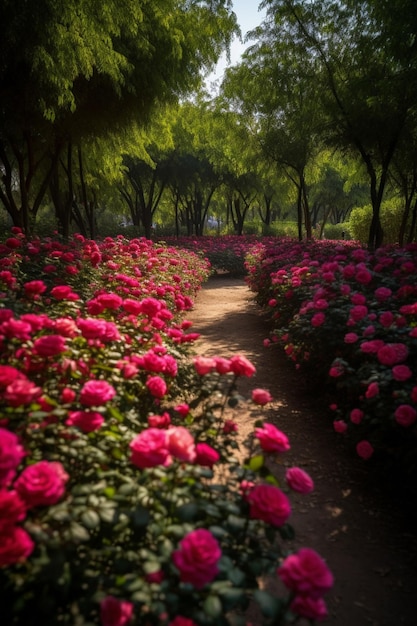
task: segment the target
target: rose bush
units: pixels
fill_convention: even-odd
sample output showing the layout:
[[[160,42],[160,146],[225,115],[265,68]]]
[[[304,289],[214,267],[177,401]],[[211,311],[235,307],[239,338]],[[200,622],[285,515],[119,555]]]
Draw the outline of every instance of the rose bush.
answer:
[[[417,475],[417,468],[414,460],[417,450],[416,425],[417,417],[417,244],[410,244],[403,248],[389,247],[381,248],[372,253],[350,242],[312,241],[302,243],[291,240],[281,240],[274,245],[258,243],[247,255],[248,284],[255,293],[257,301],[270,312],[275,328],[268,343],[281,345],[288,356],[312,386],[320,386],[334,401],[329,404],[335,431],[348,437],[360,457],[367,460],[375,455],[392,468],[393,463],[411,489]]]
[[[254,376],[255,366],[243,355],[193,360],[191,347],[197,337],[184,317],[210,268],[200,255],[142,239],[108,238],[99,243],[76,236],[70,242],[27,240],[17,229],[11,242],[0,245],[0,481],[0,597],[4,623],[21,625],[184,626],[245,625],[245,610],[252,600],[258,602],[266,623],[282,624],[304,617],[321,619],[327,613],[322,595],[294,594],[291,588],[279,599],[259,588],[260,577],[275,576],[288,557],[287,539],[292,539],[290,492],[309,492],[312,481],[300,468],[279,482],[268,468],[268,455],[283,454],[290,446],[288,439],[276,426],[258,419],[246,444],[247,457],[243,464],[237,457],[237,423],[225,415],[225,408],[238,406],[243,400],[236,390],[238,378]],[[258,389],[249,401],[258,409],[272,398],[267,390]],[[299,576],[311,584],[311,571],[304,565]]]

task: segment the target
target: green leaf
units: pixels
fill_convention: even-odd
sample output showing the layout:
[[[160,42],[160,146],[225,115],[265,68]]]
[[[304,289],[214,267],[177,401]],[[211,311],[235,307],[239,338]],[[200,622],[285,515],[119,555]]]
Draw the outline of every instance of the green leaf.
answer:
[[[184,522],[188,522],[192,521],[197,517],[199,510],[198,506],[195,502],[191,502],[178,507],[176,512],[179,519]]]
[[[258,604],[263,615],[268,618],[272,619],[276,619],[279,614],[281,607],[281,602],[277,599],[267,592],[262,590],[256,590],[254,593],[254,599]]]
[[[247,465],[247,466],[250,470],[255,472],[260,470],[263,467],[264,463],[264,456],[262,455],[256,455],[250,459]]]
[[[76,522],[71,522],[69,531],[70,531],[71,538],[76,542],[81,542],[88,541],[90,537],[89,532],[82,526]]]
[[[206,614],[210,617],[214,619],[218,617],[222,614],[222,604],[218,596],[210,594],[205,600],[203,605],[203,609]]]
[[[100,518],[97,512],[91,509],[89,509],[82,514],[81,519],[81,520],[85,527],[89,529],[93,529],[99,526],[100,524]]]

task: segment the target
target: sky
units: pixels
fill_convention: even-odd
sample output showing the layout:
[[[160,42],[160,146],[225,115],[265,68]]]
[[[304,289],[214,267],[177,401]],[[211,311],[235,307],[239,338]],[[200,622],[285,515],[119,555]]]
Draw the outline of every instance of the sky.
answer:
[[[233,10],[237,16],[237,20],[242,32],[242,38],[244,39],[247,32],[253,29],[261,23],[265,15],[266,11],[257,11],[261,0],[233,0]],[[240,61],[240,56],[245,49],[251,45],[251,42],[241,43],[237,38],[232,42],[230,51],[231,57],[231,66]],[[228,65],[226,55],[222,55],[215,72],[208,77],[208,84],[217,81],[221,81],[225,69]]]

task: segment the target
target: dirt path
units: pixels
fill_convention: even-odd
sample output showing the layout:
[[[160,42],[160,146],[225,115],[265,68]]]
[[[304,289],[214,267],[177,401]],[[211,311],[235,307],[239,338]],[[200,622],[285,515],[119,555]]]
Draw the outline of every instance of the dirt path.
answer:
[[[227,356],[238,353],[245,354],[257,368],[256,376],[243,381],[242,395],[247,397],[253,387],[268,388],[275,399],[266,417],[287,434],[292,448],[282,459],[286,465],[297,465],[309,472],[315,482],[315,490],[311,496],[292,497],[293,513],[290,520],[296,531],[296,547],[310,546],[326,559],[335,577],[335,586],[326,599],[329,611],[328,625],[340,626],[415,626],[417,622],[417,559],[416,536],[405,515],[391,498],[384,495],[384,485],[377,485],[362,461],[349,455],[329,424],[321,415],[322,402],[301,386],[302,382],[285,357],[275,349],[265,348],[262,341],[268,336],[268,325],[253,300],[253,295],[242,280],[220,277],[211,278],[197,297],[195,308],[187,318],[194,322],[193,330],[202,334],[196,345],[197,354]],[[243,434],[252,430],[252,418],[244,411],[233,418],[240,422]]]

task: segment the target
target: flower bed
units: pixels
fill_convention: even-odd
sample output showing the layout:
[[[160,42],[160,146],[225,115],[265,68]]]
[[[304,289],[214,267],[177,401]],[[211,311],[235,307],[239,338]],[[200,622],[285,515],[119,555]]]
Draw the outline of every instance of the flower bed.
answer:
[[[123,626],[128,624],[175,626],[246,624],[244,613],[251,600],[257,601],[266,623],[283,624],[299,618],[322,619],[327,614],[323,596],[332,586],[332,576],[321,556],[308,547],[291,554],[285,541],[292,538],[290,491],[307,494],[314,488],[312,480],[300,467],[288,468],[279,484],[268,470],[267,455],[284,454],[291,443],[274,425],[258,420],[247,443],[247,458],[243,464],[237,455],[236,422],[225,418],[224,408],[235,404],[236,378],[253,375],[254,367],[242,354],[227,358],[192,357],[192,345],[197,336],[184,316],[210,270],[208,262],[198,254],[141,239],[106,238],[101,244],[77,236],[66,245],[54,240],[26,240],[17,228],[0,248],[0,540],[0,593],[3,623],[29,626],[43,624]],[[274,597],[259,588],[260,577],[271,573],[283,582],[283,597]],[[250,401],[260,407],[271,400],[268,390],[256,389]]]
[[[303,243],[283,239],[273,246],[260,244],[247,256],[248,284],[256,294],[257,302],[269,311],[276,327],[271,340],[280,344],[302,374],[334,396],[331,405],[335,431],[351,436],[358,455],[367,460],[374,454],[389,462],[396,462],[411,475],[416,476],[417,372],[417,245],[413,244],[401,249],[394,247],[381,248],[373,254],[351,242],[312,241]]]

